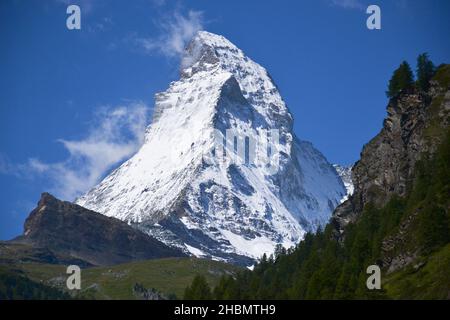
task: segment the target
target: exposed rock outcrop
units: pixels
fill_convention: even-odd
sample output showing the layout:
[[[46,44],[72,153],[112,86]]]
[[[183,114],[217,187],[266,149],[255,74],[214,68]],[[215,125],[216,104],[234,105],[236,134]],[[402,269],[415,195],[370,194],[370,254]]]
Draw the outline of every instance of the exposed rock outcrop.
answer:
[[[91,265],[110,265],[132,261],[166,257],[185,256],[181,251],[171,248],[117,219],[105,216],[72,203],[59,200],[47,193],[43,193],[37,207],[31,213],[24,223],[24,235],[13,240],[11,244],[19,243],[32,246],[34,251],[38,250],[46,252],[49,257],[60,255],[72,257]],[[56,258],[43,262],[56,263],[60,260]]]
[[[372,203],[379,208],[388,202],[393,195],[404,196],[407,192],[414,176],[415,165],[423,154],[433,154],[443,138],[442,133],[449,127],[450,95],[448,80],[450,76],[450,65],[443,65],[438,70],[439,76],[432,80],[430,89],[426,92],[413,88],[404,91],[390,101],[387,107],[387,117],[379,134],[363,147],[360,160],[355,164],[352,170],[352,180],[355,188],[352,196],[335,210],[332,218],[332,222],[340,234],[344,233],[344,228],[348,223],[356,221],[367,203]]]

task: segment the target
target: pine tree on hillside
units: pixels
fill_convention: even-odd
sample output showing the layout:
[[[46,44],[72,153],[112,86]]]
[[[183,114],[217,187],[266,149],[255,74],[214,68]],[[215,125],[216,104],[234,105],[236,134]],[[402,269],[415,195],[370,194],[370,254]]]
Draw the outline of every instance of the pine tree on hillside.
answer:
[[[414,78],[413,74],[409,65],[406,61],[403,61],[397,69],[395,70],[393,75],[389,82],[388,89],[386,93],[389,98],[391,98],[395,96],[403,90],[413,85]]]
[[[429,87],[429,83],[431,79],[434,75],[436,70],[434,65],[433,63],[429,58],[427,53],[423,53],[418,56],[417,61],[417,71],[416,69],[417,77],[417,84],[420,89],[426,91]]]
[[[207,300],[212,299],[211,289],[210,288],[204,276],[200,275],[197,275],[194,279],[191,285],[186,288],[185,291],[184,295],[184,299],[189,300]]]

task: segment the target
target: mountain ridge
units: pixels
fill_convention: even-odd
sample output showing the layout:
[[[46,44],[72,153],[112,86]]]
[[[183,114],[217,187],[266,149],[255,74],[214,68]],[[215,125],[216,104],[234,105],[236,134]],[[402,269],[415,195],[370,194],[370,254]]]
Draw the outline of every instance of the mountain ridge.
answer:
[[[276,86],[266,70],[246,56],[242,51],[222,36],[202,31],[197,33],[187,47],[183,58],[180,80],[171,83],[167,90],[156,95],[154,119],[147,129],[144,145],[137,153],[76,202],[92,210],[127,221],[165,243],[196,255],[248,265],[265,253],[272,253],[278,243],[288,248],[298,243],[306,231],[313,231],[327,222],[332,212],[346,192],[340,177],[324,156],[309,143],[299,140],[293,132],[293,119]]]
[[[70,263],[82,266],[103,265],[110,265],[132,261],[168,257],[180,257],[185,256],[182,252],[168,247],[145,234],[131,227],[121,220],[105,216],[69,202],[59,200],[48,193],[43,193],[36,208],[31,212],[24,224],[24,234],[10,241],[3,242],[4,250],[9,250],[18,254],[24,253],[26,259],[31,259],[31,261],[53,263]],[[45,259],[40,261],[39,257]]]

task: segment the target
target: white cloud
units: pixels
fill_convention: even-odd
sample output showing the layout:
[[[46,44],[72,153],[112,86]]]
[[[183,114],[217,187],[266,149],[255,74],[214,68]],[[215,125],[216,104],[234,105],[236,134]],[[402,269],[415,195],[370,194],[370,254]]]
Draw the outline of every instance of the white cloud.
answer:
[[[186,15],[182,15],[179,11],[175,11],[172,15],[168,17],[158,26],[160,30],[160,36],[156,38],[137,38],[136,40],[137,44],[143,48],[146,52],[151,53],[158,52],[168,57],[172,57],[181,56],[188,41],[194,36],[196,32],[203,29],[203,13],[199,11],[190,10]]]
[[[333,5],[341,7],[347,9],[359,9],[363,10],[367,7],[359,0],[331,0]]]
[[[63,199],[72,200],[98,183],[105,174],[116,164],[128,158],[136,152],[143,142],[145,130],[148,120],[148,107],[142,103],[133,103],[127,106],[121,106],[114,108],[101,108],[95,115],[95,119],[83,139],[77,140],[70,140],[62,139],[58,140],[70,154],[65,160],[55,163],[45,163],[36,158],[30,158],[26,165],[20,165],[21,170],[25,167],[30,173],[42,175],[50,180],[50,192]]]

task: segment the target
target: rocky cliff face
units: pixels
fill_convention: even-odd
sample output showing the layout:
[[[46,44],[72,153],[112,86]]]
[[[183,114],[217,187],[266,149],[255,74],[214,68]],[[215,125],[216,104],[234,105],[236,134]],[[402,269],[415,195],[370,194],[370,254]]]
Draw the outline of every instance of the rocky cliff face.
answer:
[[[335,210],[332,221],[341,234],[348,223],[356,221],[366,204],[371,203],[378,207],[385,205],[393,195],[404,196],[408,191],[414,176],[415,165],[423,154],[433,154],[443,139],[443,133],[449,125],[450,97],[448,78],[450,74],[450,67],[446,65],[440,67],[436,76],[431,82],[431,87],[426,93],[414,88],[406,90],[390,101],[387,107],[387,117],[379,134],[363,147],[360,160],[355,164],[352,170],[352,180],[355,188],[352,196]]]
[[[12,241],[14,243],[30,244],[35,247],[34,251],[45,250],[53,255],[60,254],[65,257],[72,257],[72,260],[78,259],[92,265],[109,265],[139,260],[168,257],[185,256],[182,252],[168,247],[156,240],[117,219],[107,217],[69,202],[61,201],[47,193],[43,193],[37,207],[31,212],[24,225],[24,235]]]

